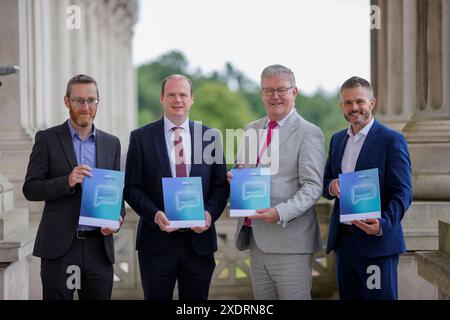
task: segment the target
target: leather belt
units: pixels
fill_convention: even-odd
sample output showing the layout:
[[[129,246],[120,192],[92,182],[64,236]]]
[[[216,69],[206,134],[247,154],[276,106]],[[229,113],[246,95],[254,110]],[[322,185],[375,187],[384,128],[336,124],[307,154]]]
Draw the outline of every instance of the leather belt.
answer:
[[[353,227],[352,225],[342,224],[342,222],[339,226],[339,231],[343,234],[352,234],[353,232]]]
[[[76,235],[76,239],[83,240],[98,237],[102,235],[100,229],[96,229],[94,230],[81,230],[77,231]]]

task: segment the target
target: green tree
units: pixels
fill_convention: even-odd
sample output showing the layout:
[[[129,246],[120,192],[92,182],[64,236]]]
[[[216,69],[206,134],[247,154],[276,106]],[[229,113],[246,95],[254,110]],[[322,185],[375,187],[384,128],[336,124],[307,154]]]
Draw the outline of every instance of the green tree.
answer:
[[[184,55],[180,52],[176,51],[172,51],[161,56],[153,62],[142,65],[138,68],[138,94],[139,116],[139,125],[143,125],[160,117],[163,112],[159,99],[162,81],[168,76],[172,74],[186,74],[188,62]]]
[[[225,135],[225,129],[230,129],[243,128],[247,123],[256,119],[248,103],[240,94],[233,92],[223,83],[211,81],[206,81],[195,91],[195,102],[190,113],[190,119],[201,121],[204,125],[221,130]]]
[[[319,89],[313,96],[306,96],[301,94],[297,97],[296,106],[300,114],[307,120],[315,124],[321,128],[324,134],[325,140],[326,151],[328,151],[331,136],[336,132],[344,128],[348,125],[343,116],[339,106],[339,94],[332,94],[330,95]]]

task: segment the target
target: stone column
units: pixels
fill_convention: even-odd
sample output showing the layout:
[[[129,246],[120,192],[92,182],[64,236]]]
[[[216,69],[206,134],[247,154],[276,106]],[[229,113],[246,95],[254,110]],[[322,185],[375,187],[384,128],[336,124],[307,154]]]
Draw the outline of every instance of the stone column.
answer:
[[[450,0],[436,0],[434,1],[419,1],[419,21],[418,36],[420,44],[417,48],[418,69],[417,73],[418,95],[416,111],[414,115],[404,128],[404,132],[409,144],[412,160],[414,189],[414,199],[418,200],[450,202],[450,83]]]
[[[437,288],[425,282],[417,274],[417,261],[413,252],[420,250],[438,250],[438,221],[450,216],[450,112],[449,103],[450,75],[449,24],[450,0],[394,1],[380,0],[371,3],[380,6],[382,13],[381,30],[372,31],[372,80],[375,86],[379,107],[377,118],[394,128],[403,132],[408,142],[412,165],[414,200],[402,223],[407,244],[408,253],[401,256],[399,266],[399,298],[420,299],[437,299]]]
[[[3,86],[0,89],[0,153],[3,155],[0,158],[0,172],[7,177],[14,187],[17,202],[15,203],[20,207],[27,207],[23,200],[21,189],[28,158],[32,144],[32,140],[30,136],[24,129],[22,125],[21,102],[22,97],[21,92],[21,80],[26,76],[21,69],[19,75],[13,75],[2,77]],[[20,46],[21,42],[20,25],[20,10],[19,1],[15,0],[7,0],[2,2],[0,13],[0,38],[3,43],[0,47],[0,66],[16,65],[21,66],[21,55]]]
[[[372,77],[372,82],[377,100],[376,118],[397,131],[401,131],[407,121],[414,112],[416,103],[416,81],[415,77],[416,63],[415,49],[418,44],[415,35],[417,31],[417,0],[397,0],[393,1],[383,0],[378,0],[371,3],[379,6],[381,10],[381,29],[373,29],[371,33]]]

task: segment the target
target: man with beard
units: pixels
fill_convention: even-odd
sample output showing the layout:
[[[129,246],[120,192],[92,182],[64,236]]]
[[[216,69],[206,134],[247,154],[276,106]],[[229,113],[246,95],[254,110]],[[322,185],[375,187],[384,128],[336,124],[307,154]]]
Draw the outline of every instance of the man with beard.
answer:
[[[114,247],[112,234],[118,231],[108,228],[91,227],[78,224],[81,203],[83,179],[87,176],[92,176],[92,168],[120,170],[120,142],[118,138],[96,128],[93,123],[98,108],[99,98],[97,83],[93,78],[85,75],[77,75],[68,82],[64,102],[70,113],[70,118],[62,124],[42,131],[37,132],[22,191],[29,201],[45,201],[45,205],[35,242],[33,255],[41,258],[41,277],[43,288],[43,299],[71,300],[76,288],[80,300],[97,299],[111,299],[113,280]],[[124,212],[122,204],[122,217]]]
[[[412,200],[411,165],[406,141],[401,134],[384,126],[373,118],[372,112],[376,104],[371,84],[362,78],[352,77],[342,85],[340,106],[346,120],[350,123],[350,127],[333,135],[330,145],[329,156],[325,170],[323,195],[329,199],[336,199],[330,221],[327,251],[335,250],[337,261],[337,275],[340,299],[397,299],[397,270],[399,254],[405,252],[406,248],[401,225],[401,221]],[[381,219],[355,220],[347,224],[339,222],[340,192],[338,176],[342,173],[378,168],[380,186],[381,208]]]

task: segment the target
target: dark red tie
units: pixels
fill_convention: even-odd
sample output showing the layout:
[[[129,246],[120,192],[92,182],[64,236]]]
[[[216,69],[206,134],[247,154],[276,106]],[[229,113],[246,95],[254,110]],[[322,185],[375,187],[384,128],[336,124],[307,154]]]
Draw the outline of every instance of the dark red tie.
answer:
[[[180,133],[182,128],[180,127],[173,127],[172,130],[173,130],[175,135],[174,140],[175,163],[176,173],[176,177],[187,177],[186,162],[185,164],[184,153],[183,148],[182,137]]]
[[[272,134],[273,129],[278,125],[276,121],[270,121],[268,125],[268,131],[266,140],[264,145],[257,159],[257,161],[256,165],[258,165],[260,160],[267,149],[271,142]],[[244,222],[244,226],[251,227],[251,219],[250,219],[247,217],[245,217]]]
[[[271,142],[272,136],[272,132],[274,128],[278,125],[276,121],[270,121],[268,124],[268,131],[266,140],[257,159],[257,161],[256,165],[258,165],[264,153],[267,149]]]

